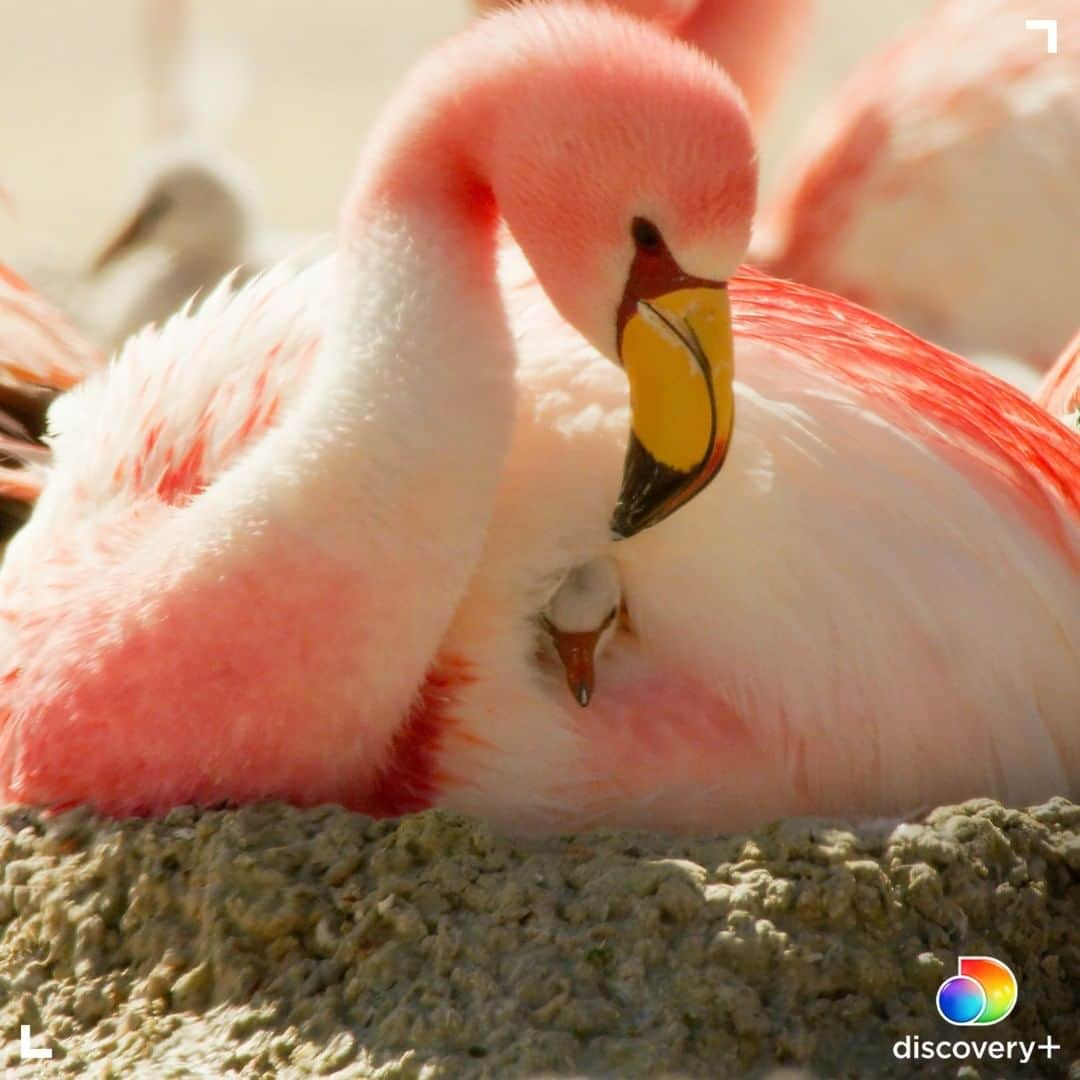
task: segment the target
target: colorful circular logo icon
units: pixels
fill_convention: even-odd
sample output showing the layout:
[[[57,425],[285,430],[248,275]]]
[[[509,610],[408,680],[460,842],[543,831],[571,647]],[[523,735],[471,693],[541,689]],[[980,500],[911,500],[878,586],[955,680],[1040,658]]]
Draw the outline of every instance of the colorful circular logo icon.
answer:
[[[1012,1012],[1017,1000],[1018,987],[1015,975],[1004,963],[993,958],[978,956],[961,956],[958,965],[959,973],[945,980],[938,989],[936,1001],[939,1015],[951,1024],[964,1026],[994,1024],[1004,1019]]]

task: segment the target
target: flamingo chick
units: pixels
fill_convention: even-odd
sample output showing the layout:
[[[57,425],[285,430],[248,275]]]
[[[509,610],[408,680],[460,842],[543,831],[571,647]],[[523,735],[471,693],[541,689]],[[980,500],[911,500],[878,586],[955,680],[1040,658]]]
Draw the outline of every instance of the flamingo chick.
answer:
[[[494,714],[471,715],[458,694],[473,681],[506,676],[443,641],[482,552],[515,416],[514,350],[496,280],[496,237],[504,218],[563,318],[624,370],[631,387],[631,432],[616,513],[600,509],[601,536],[631,536],[659,522],[704,489],[723,463],[732,426],[732,341],[725,283],[746,251],[756,188],[755,151],[745,110],[730,80],[698,53],[623,15],[555,5],[515,10],[479,23],[419,65],[370,138],[342,212],[337,256],[300,274],[282,267],[231,296],[226,282],[198,309],[133,339],[115,361],[51,407],[53,470],[28,525],[14,539],[0,572],[0,788],[7,799],[43,804],[87,803],[117,813],[272,797],[395,813],[439,802],[452,779],[441,764],[451,745],[481,745],[471,730]],[[557,491],[521,489],[557,525]],[[532,594],[560,568],[547,562],[529,568]],[[539,739],[528,718],[502,711],[506,725]]]
[[[158,245],[172,254],[214,261],[220,269],[213,279],[214,283],[245,259],[251,234],[249,182],[240,175],[236,164],[211,155],[192,144],[181,142],[160,147],[143,163],[142,174],[123,224],[94,260],[93,268],[98,271],[141,245]]]
[[[616,563],[610,557],[599,557],[570,571],[541,614],[541,623],[565,672],[568,686],[573,697],[583,707],[589,704],[595,688],[595,662],[607,647],[615,633],[622,600]]]

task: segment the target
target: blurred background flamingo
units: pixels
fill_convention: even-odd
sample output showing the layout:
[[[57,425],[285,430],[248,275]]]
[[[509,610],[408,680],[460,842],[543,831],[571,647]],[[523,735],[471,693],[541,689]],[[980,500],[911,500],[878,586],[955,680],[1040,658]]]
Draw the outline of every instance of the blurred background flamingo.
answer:
[[[239,158],[227,150],[224,136],[243,96],[240,54],[196,36],[189,0],[146,0],[135,10],[143,113],[143,134],[127,184],[127,197],[116,225],[103,225],[97,249],[84,259],[61,251],[42,250],[40,240],[14,256],[19,269],[101,347],[110,351],[147,322],[160,322],[200,290],[210,289],[225,275],[239,268],[236,283],[285,254],[285,242],[269,246],[258,223],[255,179]]]
[[[809,31],[815,0],[600,0],[626,12],[655,22],[673,35],[698,47],[718,61],[742,90],[756,128],[763,129],[781,90],[792,74],[796,57]],[[485,12],[511,5],[520,0],[473,0],[476,11]]]
[[[48,451],[41,438],[45,429],[45,413],[58,391],[71,388],[104,363],[104,356],[71,324],[24,281],[0,263],[0,546],[26,521],[28,506],[36,499],[47,474]]]
[[[758,257],[772,272],[842,294],[893,318],[921,335],[978,360],[1031,390],[1075,329],[1080,303],[1080,23],[1080,0],[947,0],[877,55],[870,56],[816,116],[765,217],[765,227],[758,239]],[[1054,53],[1046,31],[1026,28],[1027,19],[1054,20]]]
[[[1080,332],[1078,332],[1045,377],[1036,395],[1036,401],[1054,415],[1065,420],[1080,432]]]
[[[329,249],[327,243],[302,242],[298,235],[270,235],[258,216],[255,178],[238,156],[226,149],[227,128],[245,96],[242,41],[214,41],[198,28],[191,0],[144,0],[136,11],[146,126],[145,144],[137,156],[135,175],[118,221],[85,265],[31,251],[15,259],[20,270],[105,349],[112,349],[147,322],[160,322],[197,292],[212,289],[225,274],[240,268],[233,281],[239,286],[251,273],[294,251],[305,259]],[[814,0],[618,0],[613,6],[646,17],[716,56],[744,91],[756,124],[763,126],[808,31]],[[505,6],[505,0],[476,0],[480,12]]]
[[[323,0],[317,6],[277,5],[270,16],[263,0],[233,0],[225,6],[208,0],[149,0],[149,6],[165,5],[165,26],[179,4],[182,35],[194,44],[179,51],[205,75],[210,67],[210,101],[192,97],[188,67],[173,77],[175,40],[163,57],[146,33],[146,2],[131,0],[92,9],[76,0],[56,0],[48,7],[0,0],[0,70],[9,102],[34,100],[34,109],[0,108],[0,143],[5,149],[0,175],[14,202],[14,215],[0,213],[0,250],[9,261],[12,251],[34,252],[45,240],[67,262],[88,266],[125,210],[133,162],[158,134],[205,128],[258,178],[260,221],[301,236],[324,231],[351,165],[353,128],[345,138],[338,118],[341,101],[349,101],[351,118],[363,131],[416,54],[464,25],[472,13],[471,0],[398,0],[393,4],[358,4],[353,0]],[[818,0],[790,77],[782,73],[765,129],[760,133],[765,190],[771,186],[793,138],[812,109],[853,64],[931,4],[934,0]],[[667,0],[667,9],[688,11],[691,4]],[[79,198],[70,196],[70,176],[79,178]],[[747,11],[770,6],[747,0]]]

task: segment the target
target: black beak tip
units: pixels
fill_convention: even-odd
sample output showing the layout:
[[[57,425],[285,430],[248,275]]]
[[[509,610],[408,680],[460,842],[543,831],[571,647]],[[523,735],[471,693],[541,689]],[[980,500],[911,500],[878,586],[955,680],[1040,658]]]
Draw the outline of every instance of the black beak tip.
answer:
[[[614,541],[629,539],[650,525],[649,515],[620,500],[612,514],[609,524],[611,536]]]
[[[574,694],[575,699],[580,706],[584,708],[588,706],[591,699],[591,693],[588,687],[584,684],[579,684]]]

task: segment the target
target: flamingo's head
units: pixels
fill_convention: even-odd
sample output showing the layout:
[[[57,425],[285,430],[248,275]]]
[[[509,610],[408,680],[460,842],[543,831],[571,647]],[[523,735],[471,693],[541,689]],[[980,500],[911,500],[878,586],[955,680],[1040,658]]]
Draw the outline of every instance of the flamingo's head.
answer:
[[[210,256],[220,254],[226,258],[239,249],[247,236],[251,185],[238,164],[184,143],[161,147],[146,159],[135,187],[129,210],[120,227],[97,255],[92,265],[93,271],[100,271],[119,259],[150,245],[181,255]]]
[[[595,684],[595,659],[601,655],[616,631],[621,610],[622,592],[616,564],[610,557],[600,556],[571,570],[562,581],[540,615],[540,622],[550,646],[545,645],[545,650],[553,650],[564,669],[571,694],[581,706],[588,706]]]
[[[611,525],[616,537],[627,537],[662,520],[705,486],[722,464],[733,425],[733,347],[726,283],[746,252],[756,197],[756,152],[743,99],[724,73],[703,56],[644,23],[611,13],[553,4],[492,17],[485,28],[493,34],[502,22],[534,20],[526,35],[514,27],[523,67],[491,113],[486,134],[487,169],[499,208],[554,304],[595,346],[625,369],[631,387],[632,427],[621,494]]]

